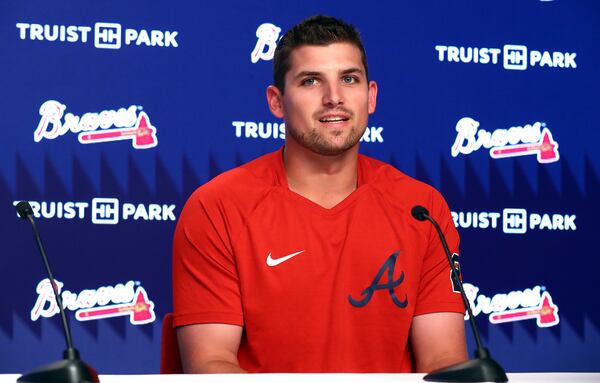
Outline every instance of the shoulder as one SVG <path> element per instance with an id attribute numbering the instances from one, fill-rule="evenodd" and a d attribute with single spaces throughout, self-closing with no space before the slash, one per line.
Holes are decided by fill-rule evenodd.
<path id="1" fill-rule="evenodd" d="M 395 167 L 387 163 L 364 155 L 359 156 L 360 165 L 365 178 L 365 183 L 369 184 L 373 187 L 380 190 L 394 193 L 413 194 L 421 195 L 425 194 L 430 196 L 433 195 L 441 196 L 437 190 L 428 184 L 407 175 Z"/>
<path id="2" fill-rule="evenodd" d="M 214 178 L 201 186 L 192 194 L 201 197 L 239 197 L 250 198 L 254 195 L 263 193 L 271 188 L 277 186 L 277 176 L 275 166 L 275 157 L 277 152 L 264 155 L 243 165 L 224 172 Z"/>
<path id="3" fill-rule="evenodd" d="M 431 212 L 440 212 L 448 210 L 447 204 L 441 193 L 434 187 L 426 183 L 407 175 L 390 164 L 381 161 L 364 155 L 360 155 L 359 160 L 365 183 L 370 185 L 374 192 L 379 194 L 379 197 L 394 207 L 397 207 L 403 210 L 410 210 L 413 206 L 418 205 L 424 206 Z"/>
<path id="4" fill-rule="evenodd" d="M 276 168 L 277 151 L 260 157 L 246 164 L 224 172 L 197 188 L 191 195 L 186 203 L 186 208 L 190 205 L 202 206 L 206 210 L 212 210 L 217 209 L 223 211 L 237 210 L 241 212 L 251 210 L 279 185 Z"/>

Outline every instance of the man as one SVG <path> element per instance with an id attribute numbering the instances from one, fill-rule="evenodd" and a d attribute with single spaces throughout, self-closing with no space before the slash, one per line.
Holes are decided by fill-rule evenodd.
<path id="1" fill-rule="evenodd" d="M 376 110 L 377 83 L 368 80 L 367 60 L 359 34 L 353 27 L 331 17 L 315 16 L 296 25 L 279 41 L 274 58 L 274 85 L 267 88 L 267 102 L 272 113 L 286 122 L 285 147 L 217 177 L 193 192 L 182 212 L 175 232 L 173 270 L 175 324 L 184 370 L 191 373 L 273 372 L 425 372 L 466 359 L 462 300 L 453 289 L 448 262 L 432 226 L 411 218 L 410 209 L 417 204 L 425 206 L 439 220 L 453 251 L 458 252 L 458 236 L 446 204 L 438 192 L 381 162 L 358 154 L 358 143 L 367 125 L 368 115 Z"/>

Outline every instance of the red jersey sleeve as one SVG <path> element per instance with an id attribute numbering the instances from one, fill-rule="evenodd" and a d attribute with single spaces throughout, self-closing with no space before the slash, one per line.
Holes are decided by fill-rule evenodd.
<path id="1" fill-rule="evenodd" d="M 222 323 L 242 326 L 244 322 L 237 271 L 230 236 L 231 231 L 223 203 L 219 200 L 217 191 L 205 185 L 194 192 L 184 206 L 175 230 L 173 248 L 173 283 L 174 327 L 192 324 L 211 323 Z"/>
<path id="2" fill-rule="evenodd" d="M 465 308 L 459 290 L 452 282 L 450 266 L 438 235 L 433 225 L 429 224 L 429 244 L 424 257 L 415 315 L 437 312 L 452 312 L 465 313 Z M 459 245 L 459 236 L 452 219 L 451 214 L 446 202 L 437 190 L 433 190 L 428 208 L 433 219 L 437 221 L 446 238 L 454 262 L 458 263 Z"/>

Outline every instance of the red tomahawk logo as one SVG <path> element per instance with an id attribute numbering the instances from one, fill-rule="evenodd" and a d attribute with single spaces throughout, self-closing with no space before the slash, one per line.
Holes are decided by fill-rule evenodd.
<path id="1" fill-rule="evenodd" d="M 129 315 L 130 322 L 135 325 L 150 323 L 155 320 L 154 307 L 154 303 L 148 299 L 146 292 L 141 286 L 136 291 L 134 301 L 127 304 L 120 304 L 95 308 L 78 310 L 76 313 L 76 319 L 83 321 L 101 319 L 119 316 Z"/>
<path id="2" fill-rule="evenodd" d="M 156 128 L 150 124 L 150 120 L 145 112 L 140 112 L 135 126 L 131 128 L 116 129 L 112 129 L 104 131 L 94 132 L 81 132 L 78 137 L 80 143 L 86 144 L 130 139 L 134 148 L 139 149 L 145 149 L 157 146 Z"/>
<path id="3" fill-rule="evenodd" d="M 541 327 L 548 327 L 553 326 L 559 323 L 558 308 L 557 306 L 553 304 L 552 299 L 549 293 L 545 291 L 542 295 L 542 300 L 539 306 L 530 308 L 505 311 L 500 313 L 492 314 L 489 319 L 491 323 L 502 323 L 523 320 L 535 318 L 538 326 Z"/>
<path id="4" fill-rule="evenodd" d="M 542 138 L 538 143 L 528 144 L 509 145 L 501 147 L 493 148 L 489 151 L 492 158 L 502 158 L 519 156 L 533 154 L 537 154 L 537 160 L 541 163 L 551 163 L 559 160 L 558 143 L 552 139 L 552 135 L 548 129 L 544 128 L 542 131 Z"/>

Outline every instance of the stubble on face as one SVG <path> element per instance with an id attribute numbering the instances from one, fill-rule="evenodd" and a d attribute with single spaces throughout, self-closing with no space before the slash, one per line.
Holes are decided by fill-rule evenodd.
<path id="1" fill-rule="evenodd" d="M 318 154 L 329 156 L 335 156 L 343 153 L 358 144 L 367 126 L 360 127 L 353 124 L 344 138 L 344 129 L 331 129 L 324 131 L 320 131 L 314 127 L 307 131 L 302 131 L 296 128 L 292 125 L 286 122 L 287 133 L 297 142 L 302 146 Z M 330 109 L 316 113 L 313 120 L 318 120 L 318 115 L 327 112 L 341 112 L 353 116 L 351 111 L 342 107 L 338 107 L 334 109 Z"/>
<path id="2" fill-rule="evenodd" d="M 272 99 L 281 101 L 279 112 L 286 124 L 286 133 L 291 140 L 310 151 L 321 155 L 336 156 L 356 147 L 365 131 L 369 113 L 371 113 L 371 95 L 374 101 L 377 86 L 368 81 L 362 63 L 360 50 L 352 44 L 343 42 L 322 46 L 301 46 L 290 54 L 290 68 L 286 76 L 285 92 Z"/>

